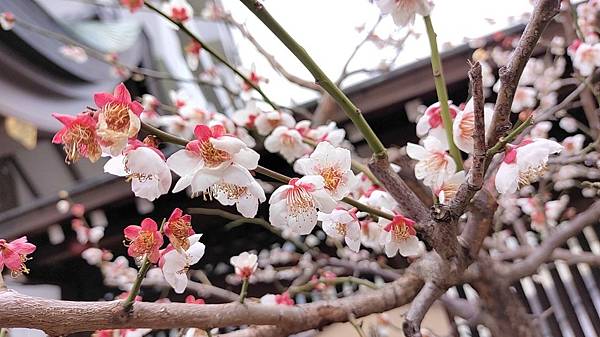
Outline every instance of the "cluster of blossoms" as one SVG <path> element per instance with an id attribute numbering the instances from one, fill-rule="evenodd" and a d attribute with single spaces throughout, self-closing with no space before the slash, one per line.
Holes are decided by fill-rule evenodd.
<path id="1" fill-rule="evenodd" d="M 139 261 L 145 260 L 149 263 L 158 265 L 162 271 L 163 279 L 178 293 L 183 293 L 187 287 L 188 279 L 187 271 L 203 257 L 205 249 L 205 245 L 199 241 L 203 234 L 196 234 L 191 223 L 191 217 L 176 208 L 168 219 L 160 228 L 154 220 L 147 218 L 142 221 L 141 226 L 131 225 L 123 229 L 128 249 L 128 255 Z M 169 244 L 163 249 L 165 235 L 169 240 Z"/>

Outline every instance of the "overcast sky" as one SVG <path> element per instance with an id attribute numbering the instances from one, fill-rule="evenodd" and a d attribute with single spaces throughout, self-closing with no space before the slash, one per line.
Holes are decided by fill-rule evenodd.
<path id="1" fill-rule="evenodd" d="M 265 0 L 264 4 L 270 12 L 282 25 L 312 56 L 330 77 L 338 76 L 347 58 L 366 32 L 377 20 L 379 13 L 378 8 L 367 0 Z M 501 1 L 481 0 L 437 0 L 432 16 L 434 26 L 438 34 L 438 42 L 440 46 L 446 43 L 459 46 L 467 39 L 474 39 L 508 27 L 520 21 L 523 15 L 531 11 L 532 6 L 529 0 L 505 0 Z M 269 78 L 269 83 L 263 85 L 265 92 L 279 103 L 287 104 L 291 101 L 302 102 L 314 98 L 314 94 L 290 84 L 272 71 L 265 59 L 258 54 L 252 45 L 241 37 L 236 35 L 243 66 L 249 69 L 254 66 L 259 73 Z M 246 23 L 249 29 L 264 46 L 291 72 L 310 80 L 310 75 L 286 48 L 237 0 L 223 0 L 224 5 L 238 21 Z M 428 55 L 429 49 L 422 19 L 417 17 L 414 27 L 415 31 L 424 33 L 417 39 L 413 38 L 408 41 L 395 66 L 413 62 Z M 379 50 L 372 44 L 368 43 L 357 56 L 351 68 L 371 68 L 377 66 L 385 55 L 389 56 L 392 50 Z M 377 32 L 382 38 L 392 34 L 400 36 L 404 35 L 405 30 L 396 28 L 388 15 Z M 367 29 L 361 34 L 354 28 L 366 24 Z M 364 80 L 364 77 L 357 77 L 347 83 Z"/>

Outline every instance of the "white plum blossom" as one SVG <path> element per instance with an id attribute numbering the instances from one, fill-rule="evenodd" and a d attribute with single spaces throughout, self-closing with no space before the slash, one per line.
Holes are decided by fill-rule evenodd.
<path id="1" fill-rule="evenodd" d="M 258 116 L 263 112 L 259 109 L 254 101 L 250 101 L 243 109 L 236 110 L 231 117 L 232 120 L 236 125 L 250 129 L 255 128 L 255 122 Z"/>
<path id="2" fill-rule="evenodd" d="M 210 128 L 205 125 L 197 125 L 194 131 L 196 139 L 189 142 L 186 147 L 170 156 L 167 160 L 167 164 L 180 178 L 173 189 L 174 193 L 191 186 L 192 195 L 207 192 L 214 184 L 231 184 L 241 186 L 239 181 L 247 181 L 244 171 L 256 169 L 260 155 L 253 150 L 249 148 L 239 139 L 225 134 L 225 128 L 219 124 Z"/>
<path id="3" fill-rule="evenodd" d="M 158 117 L 158 126 L 163 126 L 168 133 L 177 135 L 182 138 L 189 139 L 193 137 L 194 125 L 185 119 L 181 116 L 177 114 L 178 115 L 163 115 Z"/>
<path id="4" fill-rule="evenodd" d="M 414 226 L 415 222 L 410 219 L 396 213 L 391 221 L 382 217 L 379 218 L 379 225 L 383 227 L 384 233 L 382 239 L 385 246 L 385 252 L 388 257 L 392 257 L 399 253 L 403 256 L 413 256 L 418 254 L 420 249 L 419 243 Z"/>
<path id="5" fill-rule="evenodd" d="M 318 215 L 318 220 L 322 222 L 323 231 L 329 236 L 337 240 L 341 240 L 343 239 L 350 249 L 356 252 L 358 252 L 360 248 L 361 236 L 361 230 L 359 222 L 355 212 L 342 209 L 334 209 L 330 214 L 319 212 Z"/>
<path id="6" fill-rule="evenodd" d="M 59 52 L 64 56 L 69 59 L 79 64 L 84 63 L 88 60 L 88 56 L 86 52 L 83 48 L 77 46 L 71 45 L 64 45 L 59 48 Z"/>
<path id="7" fill-rule="evenodd" d="M 433 192 L 437 197 L 440 204 L 448 204 L 449 202 L 456 194 L 460 185 L 465 181 L 465 171 L 459 171 L 447 179 L 445 179 L 440 185 L 433 187 Z"/>
<path id="8" fill-rule="evenodd" d="M 600 66 L 600 44 L 595 44 L 581 43 L 577 48 L 575 54 L 573 58 L 573 65 L 579 72 L 583 76 L 588 76 L 592 74 L 596 67 Z"/>
<path id="9" fill-rule="evenodd" d="M 91 228 L 85 225 L 79 221 L 74 221 L 72 224 L 72 228 L 76 233 L 78 242 L 82 244 L 92 243 L 95 244 L 99 242 L 104 236 L 105 228 L 100 226 L 92 227 Z"/>
<path id="10" fill-rule="evenodd" d="M 229 169 L 228 175 L 224 177 L 222 181 L 216 184 L 211 187 L 212 194 L 214 198 L 224 205 L 235 205 L 239 213 L 245 217 L 252 218 L 257 214 L 259 203 L 266 201 L 265 193 L 262 187 L 252 176 L 246 169 L 234 164 Z M 232 174 L 236 178 L 229 179 Z"/>
<path id="11" fill-rule="evenodd" d="M 418 137 L 424 137 L 428 135 L 434 137 L 439 140 L 446 150 L 448 147 L 448 139 L 443 124 L 441 113 L 441 107 L 439 101 L 427 108 L 417 123 L 416 130 Z M 459 108 L 449 102 L 449 113 L 451 118 L 454 119 L 459 112 Z"/>
<path id="12" fill-rule="evenodd" d="M 272 153 L 279 153 L 289 162 L 291 162 L 298 158 L 310 153 L 311 147 L 303 142 L 303 138 L 299 131 L 294 128 L 289 128 L 285 126 L 279 126 L 264 140 L 264 145 L 266 150 Z"/>
<path id="13" fill-rule="evenodd" d="M 172 182 L 172 176 L 170 170 L 165 161 L 164 155 L 157 148 L 148 145 L 138 140 L 132 140 L 123 152 L 123 154 L 112 158 L 104 165 L 104 172 L 127 178 L 131 180 L 131 187 L 135 196 L 152 201 L 164 194 L 168 193 Z"/>
<path id="14" fill-rule="evenodd" d="M 185 23 L 192 18 L 193 14 L 193 9 L 191 5 L 185 0 L 170 0 L 162 5 L 162 12 L 164 13 L 176 22 Z"/>
<path id="15" fill-rule="evenodd" d="M 423 142 L 423 146 L 411 143 L 408 143 L 406 149 L 409 157 L 418 161 L 415 167 L 415 177 L 423 181 L 424 184 L 429 187 L 438 186 L 448 177 L 455 173 L 456 169 L 456 165 L 454 161 L 437 138 L 431 137 L 427 137 Z"/>
<path id="16" fill-rule="evenodd" d="M 472 153 L 474 146 L 473 134 L 474 134 L 475 125 L 474 106 L 473 99 L 470 99 L 466 104 L 463 110 L 458 112 L 453 122 L 453 138 L 456 145 L 461 151 L 468 153 Z M 484 109 L 484 122 L 486 133 L 490 125 L 493 116 L 493 112 L 487 105 Z"/>
<path id="17" fill-rule="evenodd" d="M 521 86 L 516 89 L 514 96 L 513 102 L 511 107 L 511 111 L 517 113 L 521 112 L 524 108 L 531 108 L 535 107 L 537 100 L 536 98 L 537 92 L 534 88 L 523 86 Z"/>
<path id="18" fill-rule="evenodd" d="M 360 222 L 361 228 L 361 243 L 366 247 L 379 251 L 383 245 L 382 244 L 382 239 L 384 236 L 384 232 L 383 227 L 377 222 L 372 221 L 368 220 L 364 220 Z"/>
<path id="19" fill-rule="evenodd" d="M 517 191 L 520 186 L 528 185 L 545 172 L 549 155 L 559 153 L 563 147 L 555 141 L 538 138 L 527 139 L 516 145 L 507 145 L 503 160 L 499 168 L 495 178 L 495 184 L 496 188 L 499 193 L 513 193 Z"/>
<path id="20" fill-rule="evenodd" d="M 302 158 L 297 161 L 297 165 L 301 168 L 302 174 L 309 175 L 319 175 L 323 177 L 326 191 L 331 195 L 334 200 L 340 200 L 348 195 L 357 182 L 357 179 L 351 169 L 351 154 L 349 150 L 342 148 L 336 148 L 328 142 L 320 142 L 316 147 L 313 153 L 308 157 Z"/>
<path id="21" fill-rule="evenodd" d="M 322 125 L 318 126 L 314 129 L 310 127 L 311 122 L 307 120 L 297 122 L 296 128 L 301 134 L 303 136 L 317 142 L 321 142 L 325 141 L 330 143 L 334 146 L 338 147 L 343 143 L 346 133 L 344 129 L 338 128 L 336 122 L 331 122 L 326 125 Z"/>
<path id="22" fill-rule="evenodd" d="M 5 12 L 0 13 L 0 28 L 5 31 L 9 31 L 12 30 L 15 24 L 15 17 L 13 13 L 7 11 Z"/>
<path id="23" fill-rule="evenodd" d="M 205 252 L 205 245 L 199 241 L 202 235 L 203 234 L 195 234 L 188 237 L 189 248 L 184 251 L 180 249 L 175 249 L 171 247 L 171 250 L 167 249 L 167 251 L 162 257 L 159 264 L 160 268 L 162 269 L 163 275 L 168 284 L 173 288 L 176 293 L 183 293 L 187 287 L 188 279 L 187 272 L 191 266 L 197 263 L 203 256 Z"/>
<path id="24" fill-rule="evenodd" d="M 572 117 L 567 116 L 560 119 L 559 125 L 562 129 L 570 133 L 575 133 L 578 129 L 578 123 L 576 119 Z"/>
<path id="25" fill-rule="evenodd" d="M 174 90 L 169 91 L 169 97 L 172 103 L 177 109 L 181 109 L 183 107 L 189 103 L 187 102 L 191 102 L 189 95 L 185 89 L 181 89 L 176 91 Z"/>
<path id="26" fill-rule="evenodd" d="M 548 121 L 543 121 L 536 123 L 533 127 L 530 132 L 531 137 L 536 138 L 546 138 L 548 137 L 548 133 L 552 128 L 552 123 Z"/>
<path id="27" fill-rule="evenodd" d="M 281 186 L 274 191 L 269 201 L 270 206 L 269 213 L 269 221 L 273 226 L 283 228 L 288 228 L 297 234 L 302 235 L 310 234 L 317 222 L 318 215 L 317 210 L 321 211 L 325 213 L 330 213 L 336 206 L 336 202 L 331 197 L 325 189 L 325 183 L 323 177 L 315 175 L 310 175 L 299 178 L 294 178 L 290 180 L 288 185 Z"/>
<path id="28" fill-rule="evenodd" d="M 563 154 L 566 155 L 575 155 L 579 153 L 582 149 L 585 141 L 585 136 L 582 134 L 579 134 L 565 138 L 562 142 L 563 150 L 564 148 Z"/>
<path id="29" fill-rule="evenodd" d="M 375 0 L 375 2 L 379 7 L 383 15 L 384 14 L 391 14 L 395 24 L 399 26 L 405 26 L 414 24 L 416 14 L 424 16 L 428 16 L 433 8 L 433 4 L 428 0 Z"/>
<path id="30" fill-rule="evenodd" d="M 248 279 L 256 270 L 258 266 L 258 255 L 246 252 L 244 252 L 239 255 L 231 257 L 230 260 L 231 265 L 235 268 L 235 273 L 243 279 Z"/>
<path id="31" fill-rule="evenodd" d="M 258 115 L 254 120 L 254 124 L 258 133 L 263 136 L 267 136 L 268 135 L 279 126 L 283 126 L 288 128 L 292 128 L 295 126 L 296 122 L 290 114 L 278 111 L 272 111 L 270 112 L 265 112 Z"/>

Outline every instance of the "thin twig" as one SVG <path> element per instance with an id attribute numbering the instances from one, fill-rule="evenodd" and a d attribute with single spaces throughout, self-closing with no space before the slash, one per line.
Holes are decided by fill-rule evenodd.
<path id="1" fill-rule="evenodd" d="M 372 151 L 376 154 L 381 155 L 385 153 L 385 148 L 377 136 L 366 121 L 362 113 L 346 95 L 337 87 L 312 58 L 301 45 L 297 43 L 279 23 L 273 18 L 260 1 L 254 0 L 239 0 L 263 22 L 278 38 L 304 65 L 314 77 L 317 83 L 326 91 L 331 95 L 342 108 L 348 117 L 362 134 Z"/>

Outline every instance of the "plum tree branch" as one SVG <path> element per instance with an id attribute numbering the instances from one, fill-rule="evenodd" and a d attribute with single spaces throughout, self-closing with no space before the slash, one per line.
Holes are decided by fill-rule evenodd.
<path id="1" fill-rule="evenodd" d="M 124 328 L 141 328 L 162 329 L 192 327 L 204 329 L 252 324 L 265 325 L 276 325 L 292 333 L 320 327 L 336 322 L 347 321 L 349 312 L 360 318 L 368 314 L 390 310 L 410 302 L 423 283 L 413 273 L 406 273 L 403 277 L 387 285 L 380 289 L 340 299 L 291 306 L 248 303 L 244 304 L 237 303 L 197 305 L 180 303 L 159 303 L 135 302 L 130 312 L 123 311 L 122 301 L 92 302 L 79 302 L 45 299 L 24 295 L 11 290 L 0 291 L 0 320 L 3 326 L 9 328 L 24 327 L 42 330 L 52 336 L 64 335 L 76 332 Z"/>
<path id="2" fill-rule="evenodd" d="M 243 4 L 263 22 L 288 49 L 298 58 L 314 77 L 316 81 L 328 94 L 332 96 L 345 112 L 348 117 L 362 134 L 372 151 L 376 154 L 385 154 L 385 148 L 366 120 L 361 112 L 347 96 L 333 82 L 324 72 L 300 44 L 273 18 L 260 1 L 254 0 L 240 0 Z"/>
<path id="3" fill-rule="evenodd" d="M 512 53 L 508 63 L 499 70 L 499 75 L 501 84 L 495 106 L 492 124 L 487 140 L 489 145 L 495 144 L 512 126 L 509 119 L 513 100 L 522 73 L 535 48 L 540 37 L 547 26 L 556 14 L 558 14 L 560 6 L 560 0 L 538 0 L 531 17 L 520 39 L 516 48 Z"/>
<path id="4" fill-rule="evenodd" d="M 553 254 L 554 250 L 564 244 L 570 238 L 577 234 L 587 226 L 597 223 L 600 216 L 600 201 L 596 201 L 586 210 L 579 214 L 569 222 L 561 224 L 558 228 L 547 237 L 540 246 L 535 248 L 524 260 L 506 266 L 501 271 L 504 276 L 510 280 L 517 280 L 525 276 L 535 273 L 541 264 L 542 264 Z"/>
<path id="5" fill-rule="evenodd" d="M 474 114 L 474 122 L 473 141 L 474 145 L 473 152 L 473 163 L 466 181 L 461 184 L 455 196 L 451 201 L 449 207 L 455 218 L 458 218 L 463 212 L 469 202 L 478 190 L 482 188 L 485 173 L 486 151 L 484 108 L 485 100 L 483 91 L 482 68 L 479 62 L 472 63 L 468 74 L 471 84 L 471 90 L 473 102 Z"/>

